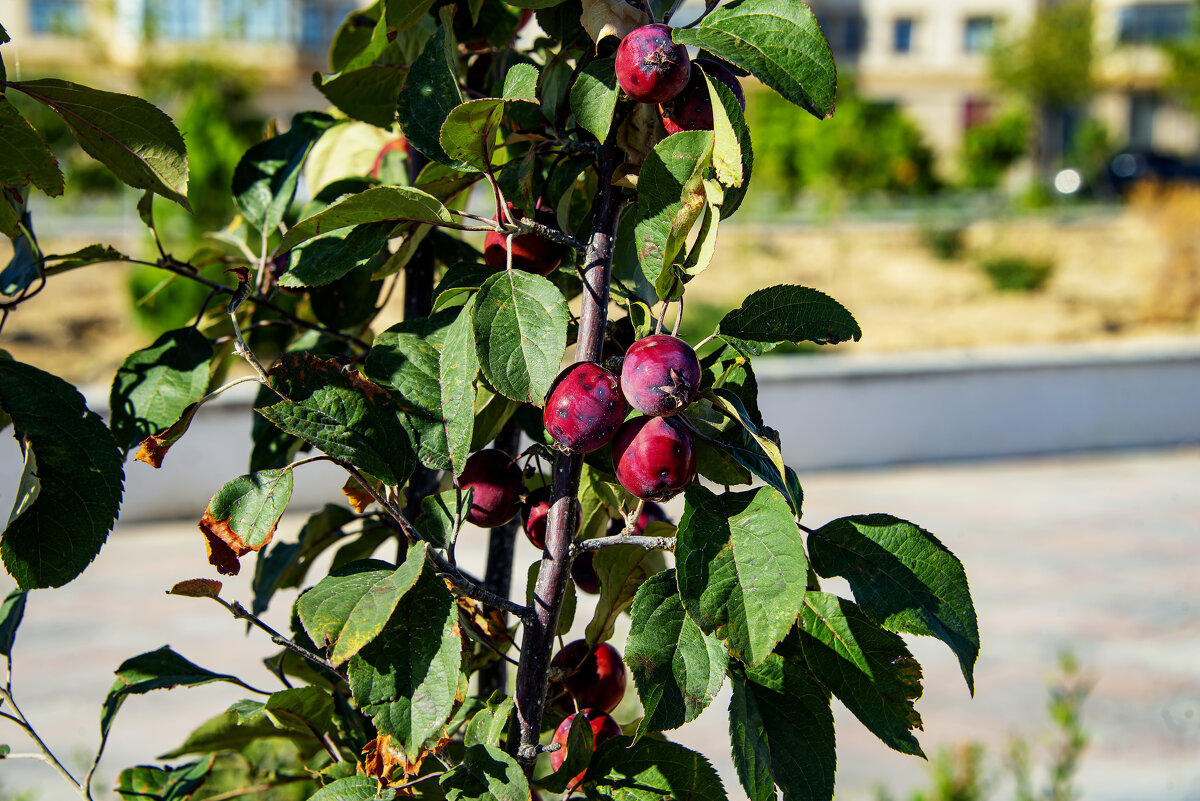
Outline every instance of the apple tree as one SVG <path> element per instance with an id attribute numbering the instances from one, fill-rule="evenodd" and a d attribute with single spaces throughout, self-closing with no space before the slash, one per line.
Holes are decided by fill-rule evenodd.
<path id="1" fill-rule="evenodd" d="M 196 515 L 209 561 L 170 592 L 216 602 L 281 648 L 267 663 L 279 686 L 265 690 L 168 647 L 125 660 L 100 713 L 101 745 L 128 697 L 167 688 L 228 681 L 249 695 L 204 723 L 160 763 L 123 770 L 114 789 L 124 798 L 433 799 L 726 799 L 726 789 L 707 758 L 668 739 L 730 686 L 729 729 L 740 791 L 752 799 L 831 799 L 835 782 L 834 696 L 889 748 L 919 756 L 921 673 L 901 634 L 934 636 L 950 647 L 970 687 L 980 639 L 963 566 L 929 531 L 885 513 L 801 523 L 803 491 L 758 403 L 754 363 L 782 342 L 840 343 L 862 336 L 852 313 L 816 288 L 771 285 L 753 292 L 700 343 L 676 337 L 689 282 L 739 267 L 713 262 L 719 225 L 739 210 L 753 173 L 752 135 L 745 124 L 743 82 L 754 80 L 821 119 L 833 115 L 836 77 L 831 51 L 812 12 L 798 0 L 710 0 L 685 25 L 662 0 L 382 0 L 349 16 L 333 35 L 329 70 L 313 77 L 331 107 L 297 114 L 243 154 L 233 175 L 229 224 L 199 250 L 181 252 L 156 233 L 155 203 L 187 204 L 186 144 L 168 116 L 143 100 L 55 79 L 0 80 L 0 224 L 15 252 L 0 278 L 5 319 L 59 274 L 112 260 L 148 265 L 210 290 L 191 323 L 127 356 L 112 381 L 110 418 L 102 420 L 64 379 L 10 358 L 0 359 L 0 402 L 26 463 L 0 556 L 19 587 L 0 608 L 0 647 L 8 660 L 29 590 L 66 585 L 94 560 L 118 517 L 125 470 L 170 469 L 171 450 L 213 397 L 241 382 L 258 384 L 246 474 L 231 478 Z M 144 194 L 137 208 L 154 239 L 153 255 L 126 254 L 102 243 L 61 255 L 42 251 L 26 201 L 33 190 L 59 196 L 65 185 L 55 157 L 9 99 L 19 94 L 58 113 L 85 152 Z M 343 468 L 345 502 L 312 513 L 295 542 L 272 541 L 298 471 L 318 460 Z M 92 776 L 71 777 L 17 706 L 8 683 L 0 716 L 24 730 L 84 799 L 92 796 Z M 274 630 L 260 616 L 282 589 L 299 588 L 288 631 Z M 369 128 L 381 145 L 364 161 L 337 157 L 345 136 Z M 253 569 L 253 598 L 225 599 L 217 578 Z M 473 576 L 457 562 L 458 545 L 480 548 L 488 528 L 485 575 Z M 404 292 L 404 320 L 384 329 L 376 321 L 390 292 Z M 534 565 L 514 565 L 514 539 L 522 531 L 543 553 Z M 581 592 L 597 595 L 592 620 L 574 620 Z M 631 618 L 623 655 L 610 642 L 621 614 Z M 630 678 L 642 714 L 619 715 Z M 821 589 L 834 576 L 849 583 L 850 599 Z M 683 513 L 673 522 L 659 503 L 681 495 Z M 585 636 L 555 647 L 576 622 Z"/>

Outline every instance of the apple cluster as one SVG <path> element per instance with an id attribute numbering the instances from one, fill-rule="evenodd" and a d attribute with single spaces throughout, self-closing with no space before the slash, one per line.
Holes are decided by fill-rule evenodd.
<path id="1" fill-rule="evenodd" d="M 696 453 L 688 428 L 675 416 L 691 402 L 700 385 L 700 366 L 694 350 L 684 341 L 671 335 L 652 335 L 635 342 L 624 355 L 619 378 L 600 364 L 579 361 L 562 372 L 551 387 L 543 415 L 544 426 L 561 450 L 573 453 L 589 453 L 612 441 L 612 463 L 617 479 L 625 489 L 641 500 L 658 501 L 669 499 L 693 482 L 696 474 Z M 626 420 L 630 407 L 643 414 Z"/>
<path id="2" fill-rule="evenodd" d="M 556 676 L 551 693 L 568 696 L 578 711 L 565 717 L 556 729 L 552 740 L 563 747 L 550 754 L 552 769 L 557 771 L 566 759 L 568 738 L 572 724 L 578 715 L 583 715 L 591 726 L 595 747 L 608 738 L 622 733 L 619 724 L 610 715 L 624 696 L 627 684 L 626 669 L 619 652 L 610 643 L 600 643 L 592 647 L 584 640 L 576 640 L 563 647 L 551 661 L 552 676 Z M 569 786 L 577 785 L 586 772 L 582 772 L 572 778 Z"/>
<path id="3" fill-rule="evenodd" d="M 673 41 L 670 26 L 657 23 L 636 28 L 624 37 L 617 49 L 615 66 L 618 83 L 626 95 L 638 102 L 658 105 L 660 116 L 669 135 L 683 131 L 712 130 L 714 126 L 712 104 L 704 74 L 720 82 L 729 88 L 744 110 L 746 98 L 737 78 L 725 64 L 713 58 L 690 59 L 685 47 Z"/>

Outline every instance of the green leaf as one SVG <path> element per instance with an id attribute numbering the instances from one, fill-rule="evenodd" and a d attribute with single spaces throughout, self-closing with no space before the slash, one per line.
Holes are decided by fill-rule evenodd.
<path id="1" fill-rule="evenodd" d="M 433 0 L 385 0 L 384 21 L 389 29 L 405 30 L 418 24 L 433 5 Z"/>
<path id="2" fill-rule="evenodd" d="M 119 775 L 114 791 L 125 801 L 186 801 L 205 783 L 213 767 L 214 757 L 176 767 L 161 768 L 145 765 L 137 766 L 123 770 Z"/>
<path id="3" fill-rule="evenodd" d="M 480 369 L 480 360 L 476 348 L 474 320 L 477 296 L 468 300 L 453 323 L 448 329 L 439 356 L 439 376 L 441 387 L 441 412 L 451 469 L 455 476 L 460 474 L 467 458 L 474 429 L 474 413 L 476 392 L 474 383 Z"/>
<path id="4" fill-rule="evenodd" d="M 202 723 L 190 734 L 180 746 L 158 757 L 160 759 L 174 759 L 184 755 L 236 751 L 266 740 L 287 740 L 303 746 L 313 743 L 312 733 L 307 731 L 303 733 L 279 728 L 264 716 L 253 723 L 242 725 L 237 709 L 230 709 Z"/>
<path id="5" fill-rule="evenodd" d="M 338 123 L 334 118 L 319 112 L 304 112 L 293 116 L 291 126 L 286 132 L 255 144 L 241 157 L 234 171 L 232 185 L 234 200 L 243 217 L 260 231 L 272 233 L 277 229 L 294 197 L 299 177 L 312 147 L 325 131 Z"/>
<path id="6" fill-rule="evenodd" d="M 961 563 L 936 537 L 912 523 L 884 514 L 844 517 L 826 524 L 809 537 L 809 547 L 815 571 L 823 577 L 842 576 L 849 582 L 858 605 L 866 615 L 889 630 L 936 637 L 948 645 L 957 657 L 966 683 L 973 694 L 973 671 L 980 647 L 977 619 L 965 572 Z"/>
<path id="7" fill-rule="evenodd" d="M 740 307 L 726 314 L 719 323 L 718 332 L 724 339 L 752 356 L 769 351 L 776 343 L 809 341 L 819 344 L 835 344 L 850 340 L 858 341 L 862 335 L 861 329 L 851 314 L 839 302 L 816 290 L 799 286 L 781 285 L 758 290 L 746 298 Z"/>
<path id="8" fill-rule="evenodd" d="M 665 560 L 661 552 L 648 550 L 633 545 L 619 545 L 598 550 L 593 559 L 593 565 L 601 583 L 601 589 L 595 612 L 585 631 L 585 639 L 591 644 L 606 641 L 613 636 L 615 623 L 618 616 L 629 608 L 640 586 L 651 576 L 665 569 Z"/>
<path id="9" fill-rule="evenodd" d="M 506 101 L 498 99 L 478 99 L 464 102 L 449 112 L 441 128 L 439 139 L 441 147 L 451 161 L 450 165 L 487 173 L 492 172 L 496 152 L 499 148 L 498 135 L 505 110 Z"/>
<path id="10" fill-rule="evenodd" d="M 11 658 L 16 634 L 24 614 L 27 592 L 20 590 L 12 590 L 0 606 L 0 656 Z"/>
<path id="11" fill-rule="evenodd" d="M 445 548 L 454 530 L 457 505 L 457 490 L 451 489 L 438 493 L 431 494 L 421 499 L 421 512 L 414 524 L 422 538 L 437 548 Z M 464 506 L 469 507 L 464 494 Z M 465 521 L 465 513 L 461 519 Z"/>
<path id="12" fill-rule="evenodd" d="M 677 294 L 674 264 L 687 232 L 703 207 L 703 192 L 697 205 L 695 192 L 700 186 L 700 180 L 711 164 L 713 134 L 709 131 L 684 131 L 668 137 L 657 144 L 642 166 L 638 181 L 638 200 L 635 230 L 635 244 L 642 271 L 660 300 Z"/>
<path id="13" fill-rule="evenodd" d="M 798 649 L 813 675 L 837 696 L 859 720 L 888 746 L 902 753 L 925 756 L 911 730 L 922 728 L 921 718 L 914 708 L 914 701 L 922 695 L 921 668 L 898 635 L 883 630 L 850 601 L 826 593 L 811 592 L 806 595 L 797 630 Z"/>
<path id="14" fill-rule="evenodd" d="M 199 525 L 209 551 L 209 561 L 222 573 L 235 576 L 239 571 L 238 558 L 252 551 L 258 551 L 270 542 L 280 519 L 290 499 L 293 486 L 292 472 L 289 468 L 263 471 L 241 476 L 225 484 L 211 499 Z"/>
<path id="15" fill-rule="evenodd" d="M 807 5 L 787 0 L 736 0 L 717 9 L 691 28 L 675 28 L 672 37 L 677 43 L 704 49 L 748 71 L 793 103 L 819 118 L 827 118 L 833 115 L 837 78 L 833 55 L 814 14 Z"/>
<path id="16" fill-rule="evenodd" d="M 233 683 L 253 692 L 257 691 L 233 675 L 214 673 L 198 666 L 178 654 L 167 645 L 154 651 L 148 652 L 124 661 L 115 672 L 117 678 L 108 693 L 102 707 L 100 719 L 101 738 L 105 738 L 120 707 L 128 696 L 144 694 L 153 690 L 170 689 L 179 686 L 193 687 L 216 682 Z"/>
<path id="17" fill-rule="evenodd" d="M 412 187 L 380 186 L 347 197 L 320 212 L 300 221 L 287 232 L 278 249 L 283 252 L 323 233 L 366 223 L 385 221 L 418 221 L 439 224 L 452 224 L 454 220 L 444 205 L 431 195 Z"/>
<path id="18" fill-rule="evenodd" d="M 356 603 L 338 637 L 330 659 L 333 664 L 340 664 L 357 653 L 380 634 L 399 602 L 415 584 L 425 563 L 426 547 L 422 541 L 410 545 L 404 562 L 382 581 L 372 586 Z"/>
<path id="19" fill-rule="evenodd" d="M 436 33 L 426 42 L 423 50 L 412 66 L 407 83 L 398 100 L 399 121 L 410 143 L 430 159 L 449 166 L 457 166 L 458 162 L 446 155 L 440 142 L 441 129 L 450 111 L 463 102 L 454 67 L 456 56 L 449 49 L 445 28 L 439 27 Z"/>
<path id="20" fill-rule="evenodd" d="M 751 665 L 761 664 L 793 626 L 805 595 L 807 564 L 802 540 L 790 508 L 780 493 L 769 487 L 717 495 L 698 484 L 688 488 L 675 548 L 680 596 L 690 618 L 705 632 L 727 641 L 731 655 Z"/>
<path id="21" fill-rule="evenodd" d="M 516 761 L 498 748 L 490 745 L 476 744 L 467 748 L 462 762 L 446 773 L 439 781 L 448 801 L 529 801 L 530 790 L 523 771 Z"/>
<path id="22" fill-rule="evenodd" d="M 733 663 L 730 672 L 733 691 L 729 709 L 729 721 L 733 760 L 742 786 L 751 801 L 775 801 L 775 784 L 783 791 L 784 801 L 830 801 L 833 797 L 836 762 L 835 737 L 829 692 L 819 685 L 802 667 L 775 656 L 759 669 L 748 671 Z"/>
<path id="23" fill-rule="evenodd" d="M 653 739 L 643 739 L 631 746 L 629 737 L 618 736 L 601 743 L 592 759 L 585 781 L 592 782 L 599 793 L 611 801 L 676 801 L 681 798 L 693 801 L 726 801 L 725 789 L 717 773 L 705 757 L 676 743 Z"/>
<path id="24" fill-rule="evenodd" d="M 188 169 L 185 143 L 176 126 L 166 114 L 151 104 L 137 97 L 102 91 L 56 79 L 42 79 L 33 81 L 13 82 L 10 86 L 51 107 L 63 120 L 83 150 L 109 168 L 118 179 L 135 188 L 150 190 L 178 203 L 190 211 L 186 195 Z"/>
<path id="25" fill-rule="evenodd" d="M 524 100 L 537 102 L 537 90 L 539 75 L 537 68 L 533 64 L 517 63 L 510 67 L 505 76 L 502 93 L 502 97 L 507 100 Z"/>
<path id="26" fill-rule="evenodd" d="M 391 129 L 396 120 L 397 101 L 409 71 L 407 66 L 395 64 L 378 63 L 343 72 L 328 74 L 314 74 L 313 85 L 335 106 L 352 118 L 386 129 Z"/>
<path id="27" fill-rule="evenodd" d="M 380 560 L 369 559 L 352 563 L 332 571 L 316 585 L 302 593 L 296 601 L 295 609 L 306 634 L 320 647 L 327 648 L 337 642 L 346 623 L 357 604 L 376 586 L 385 582 L 392 576 L 397 568 Z"/>
<path id="28" fill-rule="evenodd" d="M 452 713 L 464 687 L 461 678 L 462 641 L 459 631 L 457 603 L 443 582 L 430 571 L 425 571 L 393 615 L 383 632 L 349 661 L 349 674 L 351 687 L 355 700 L 381 733 L 391 736 L 402 753 L 410 759 L 417 754 L 426 740 L 436 735 Z"/>
<path id="29" fill-rule="evenodd" d="M 294 687 L 271 694 L 265 702 L 242 701 L 230 708 L 238 714 L 240 726 L 251 725 L 263 719 L 268 720 L 276 728 L 317 735 L 329 731 L 333 724 L 334 700 L 326 690 L 317 686 Z"/>
<path id="30" fill-rule="evenodd" d="M 0 359 L 0 406 L 10 416 L 17 441 L 35 453 L 40 490 L 34 502 L 22 510 L 0 534 L 0 557 L 21 590 L 62 586 L 78 576 L 97 555 L 115 521 L 123 493 L 123 455 L 99 416 L 88 410 L 83 397 L 67 382 L 33 367 L 7 359 Z"/>
<path id="31" fill-rule="evenodd" d="M 110 394 L 110 425 L 113 436 L 124 452 L 128 451 L 147 437 L 168 427 L 177 420 L 187 407 L 204 396 L 209 382 L 209 373 L 213 350 L 210 341 L 195 328 L 183 328 L 165 332 L 152 345 L 128 355 L 115 375 Z"/>
<path id="32" fill-rule="evenodd" d="M 308 801 L 389 801 L 396 797 L 396 790 L 382 788 L 378 778 L 364 775 L 356 775 L 339 779 L 327 785 L 308 798 Z"/>
<path id="33" fill-rule="evenodd" d="M 726 345 L 701 359 L 702 377 L 702 386 L 724 389 L 738 398 L 746 411 L 748 419 L 757 427 L 763 426 L 763 418 L 757 404 L 759 391 L 757 381 L 750 358 L 732 346 Z"/>
<path id="34" fill-rule="evenodd" d="M 279 286 L 294 288 L 321 286 L 337 280 L 354 270 L 372 262 L 387 244 L 393 225 L 389 222 L 362 224 L 349 230 L 341 229 L 310 239 L 291 253 L 291 265 L 279 278 Z"/>
<path id="35" fill-rule="evenodd" d="M 485 706 L 472 717 L 467 727 L 464 739 L 464 745 L 471 746 L 479 744 L 499 747 L 515 707 L 514 700 L 497 691 L 488 700 Z"/>
<path id="36" fill-rule="evenodd" d="M 615 56 L 592 61 L 578 75 L 570 93 L 570 103 L 571 109 L 579 125 L 591 133 L 601 142 L 605 141 L 611 126 L 619 93 L 615 72 Z"/>
<path id="37" fill-rule="evenodd" d="M 408 438 L 400 422 L 398 411 L 385 390 L 362 377 L 359 373 L 342 371 L 336 362 L 318 358 L 308 353 L 284 354 L 270 372 L 271 385 L 288 399 L 257 411 L 284 431 L 302 438 L 334 459 L 351 463 L 367 473 L 395 486 L 401 485 L 412 472 L 414 460 Z"/>
<path id="38" fill-rule="evenodd" d="M 638 733 L 673 729 L 693 720 L 707 707 L 722 685 L 728 660 L 727 652 L 719 639 L 703 632 L 686 614 L 677 588 L 675 570 L 669 569 L 651 576 L 639 589 L 632 603 L 630 631 L 624 653 L 645 711 Z"/>
<path id="39" fill-rule="evenodd" d="M 63 175 L 53 154 L 46 145 L 39 134 L 7 99 L 0 94 L 0 185 L 18 187 L 32 184 L 51 196 L 61 195 L 64 188 Z"/>
<path id="40" fill-rule="evenodd" d="M 720 219 L 729 218 L 740 206 L 749 188 L 753 165 L 753 153 L 752 140 L 742 107 L 731 90 L 721 82 L 709 80 L 709 84 L 714 113 L 714 165 L 726 162 L 730 171 L 726 179 L 718 175 L 725 189 L 723 198 L 720 203 Z M 732 183 L 739 176 L 740 182 Z M 717 97 L 712 98 L 714 90 Z"/>
<path id="41" fill-rule="evenodd" d="M 51 254 L 44 257 L 43 271 L 47 277 L 66 272 L 77 268 L 99 263 L 126 261 L 129 257 L 110 246 L 99 244 L 93 244 L 64 255 Z"/>
<path id="42" fill-rule="evenodd" d="M 515 400 L 540 406 L 553 381 L 557 377 L 565 350 L 570 314 L 563 294 L 545 277 L 515 270 L 499 272 L 487 280 L 476 295 L 473 322 L 476 349 L 484 376 L 496 390 Z"/>

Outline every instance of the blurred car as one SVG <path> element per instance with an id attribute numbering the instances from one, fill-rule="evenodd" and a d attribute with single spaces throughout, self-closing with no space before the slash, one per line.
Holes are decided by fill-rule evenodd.
<path id="1" fill-rule="evenodd" d="M 1200 162 L 1186 160 L 1177 156 L 1148 150 L 1134 150 L 1130 149 L 1118 153 L 1109 160 L 1106 172 L 1106 177 L 1114 193 L 1123 196 L 1135 185 L 1145 180 L 1165 184 L 1191 184 L 1200 185 Z"/>

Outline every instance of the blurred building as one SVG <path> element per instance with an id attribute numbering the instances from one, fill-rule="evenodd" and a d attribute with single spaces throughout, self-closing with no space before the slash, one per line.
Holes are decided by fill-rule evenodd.
<path id="1" fill-rule="evenodd" d="M 919 124 L 934 150 L 947 156 L 958 150 L 964 131 L 989 119 L 1001 97 L 988 78 L 988 52 L 997 36 L 1006 31 L 1020 31 L 1031 22 L 1042 0 L 810 0 L 810 4 L 827 34 L 840 69 L 854 75 L 860 92 L 873 99 L 897 104 Z M 1101 87 L 1089 111 L 1105 124 L 1116 144 L 1178 152 L 1194 152 L 1199 141 L 1196 120 L 1173 104 L 1162 91 L 1167 65 L 1160 44 L 1189 33 L 1196 3 L 1155 0 L 1092 0 L 1096 41 L 1096 73 Z M 1072 121 L 1066 121 L 1061 139 L 1068 140 Z"/>
<path id="2" fill-rule="evenodd" d="M 262 88 L 261 103 L 268 114 L 325 104 L 309 81 L 312 71 L 328 68 L 328 47 L 333 34 L 347 15 L 365 4 L 364 0 L 4 0 L 3 23 L 10 36 L 9 74 L 28 78 L 52 76 L 73 77 L 106 89 L 126 85 L 136 69 L 145 65 L 187 62 L 191 60 L 218 61 L 235 69 L 252 70 Z"/>

